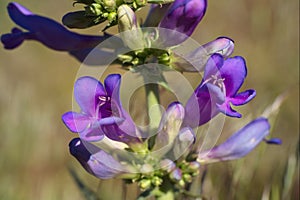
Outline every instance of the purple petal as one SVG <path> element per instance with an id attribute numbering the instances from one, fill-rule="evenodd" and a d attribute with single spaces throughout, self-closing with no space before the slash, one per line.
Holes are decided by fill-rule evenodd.
<path id="1" fill-rule="evenodd" d="M 225 58 L 229 56 L 233 53 L 234 47 L 234 42 L 231 38 L 225 37 L 218 37 L 218 38 L 208 43 L 203 45 L 202 47 L 206 52 L 206 53 L 210 55 L 216 53 L 220 54 Z"/>
<path id="2" fill-rule="evenodd" d="M 206 64 L 203 79 L 204 81 L 208 80 L 212 75 L 220 77 L 220 68 L 222 68 L 224 61 L 224 57 L 219 54 L 213 54 L 209 59 Z"/>
<path id="3" fill-rule="evenodd" d="M 19 29 L 17 28 L 13 28 L 12 31 L 12 33 L 4 34 L 1 37 L 1 41 L 4 45 L 4 48 L 7 49 L 13 49 L 17 47 L 23 43 L 23 42 L 27 37 L 28 33 L 23 32 Z"/>
<path id="4" fill-rule="evenodd" d="M 251 89 L 252 90 L 247 90 L 243 92 L 239 93 L 232 98 L 230 98 L 230 102 L 234 105 L 236 106 L 243 105 L 247 103 L 253 99 L 256 95 L 256 91 Z"/>
<path id="5" fill-rule="evenodd" d="M 83 112 L 91 116 L 95 117 L 96 115 L 96 109 L 100 100 L 99 99 L 100 96 L 106 96 L 106 93 L 104 89 L 102 84 L 99 81 L 92 77 L 89 77 L 85 76 L 87 77 L 82 77 L 77 80 L 74 87 L 74 92 L 75 98 L 76 100 Z"/>
<path id="6" fill-rule="evenodd" d="M 186 113 L 184 121 L 184 125 L 187 126 L 194 128 L 198 126 L 202 125 L 206 123 L 211 119 L 218 114 L 218 110 L 216 104 L 221 104 L 223 103 L 225 99 L 224 94 L 220 88 L 212 84 L 208 83 L 201 87 L 201 85 L 195 90 L 195 94 L 191 96 L 187 103 L 185 107 L 185 113 Z"/>
<path id="7" fill-rule="evenodd" d="M 81 132 L 86 129 L 91 122 L 90 118 L 85 114 L 78 113 L 74 112 L 66 112 L 62 117 L 62 119 L 64 123 L 70 131 L 78 133 Z"/>
<path id="8" fill-rule="evenodd" d="M 200 153 L 197 160 L 201 163 L 207 163 L 220 161 L 231 160 L 240 158 L 244 156 L 254 149 L 269 133 L 270 126 L 266 118 L 259 118 L 251 122 L 234 134 L 222 144 L 204 152 Z"/>
<path id="9" fill-rule="evenodd" d="M 104 151 L 100 150 L 98 153 L 91 155 L 91 156 L 88 162 L 87 162 L 94 175 L 99 178 L 104 179 L 109 179 L 114 177 L 122 173 L 124 173 L 126 172 L 123 166 L 116 160 L 110 155 Z"/>
<path id="10" fill-rule="evenodd" d="M 272 138 L 270 139 L 264 139 L 264 141 L 268 144 L 277 145 L 281 145 L 282 144 L 282 140 L 279 138 Z"/>
<path id="11" fill-rule="evenodd" d="M 224 62 L 223 66 L 221 67 L 220 72 L 223 79 L 224 77 L 224 82 L 226 89 L 226 96 L 230 97 L 235 95 L 242 85 L 247 74 L 247 70 L 246 65 L 244 58 L 240 57 L 241 56 L 237 56 L 235 57 L 226 59 Z"/>
<path id="12" fill-rule="evenodd" d="M 79 133 L 81 139 L 90 142 L 94 142 L 102 140 L 104 136 L 104 134 L 100 125 L 99 121 L 95 121 L 91 123 L 90 123 L 88 128 L 83 131 Z"/>
<path id="13" fill-rule="evenodd" d="M 232 117 L 241 118 L 242 116 L 241 114 L 231 108 L 230 103 L 227 101 L 221 105 L 219 105 L 217 106 L 219 110 L 219 111 L 228 116 Z"/>
<path id="14" fill-rule="evenodd" d="M 104 82 L 105 88 L 106 91 L 108 96 L 112 97 L 116 97 L 113 99 L 119 99 L 119 93 L 121 81 L 121 75 L 119 74 L 112 74 L 108 76 L 107 77 Z"/>

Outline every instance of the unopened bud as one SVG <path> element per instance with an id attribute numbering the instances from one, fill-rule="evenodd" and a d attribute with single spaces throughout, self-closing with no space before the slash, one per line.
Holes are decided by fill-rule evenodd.
<path id="1" fill-rule="evenodd" d="M 119 7 L 117 12 L 118 16 L 118 26 L 120 35 L 124 43 L 130 48 L 134 50 L 137 49 L 143 49 L 144 45 L 143 34 L 137 22 L 136 17 L 134 12 L 128 5 L 124 4 Z"/>
<path id="2" fill-rule="evenodd" d="M 158 186 L 162 184 L 163 180 L 160 178 L 156 176 L 155 175 L 152 179 L 152 181 L 151 181 L 154 186 Z"/>
<path id="3" fill-rule="evenodd" d="M 143 190 L 144 190 L 148 189 L 151 185 L 151 180 L 147 179 L 144 179 L 140 181 L 139 184 L 140 188 Z"/>
<path id="4" fill-rule="evenodd" d="M 174 181 L 180 181 L 182 178 L 182 171 L 178 168 L 174 169 L 170 174 L 170 179 Z"/>

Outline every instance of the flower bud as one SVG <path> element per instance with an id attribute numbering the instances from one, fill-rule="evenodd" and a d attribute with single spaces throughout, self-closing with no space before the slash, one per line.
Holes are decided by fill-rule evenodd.
<path id="1" fill-rule="evenodd" d="M 162 184 L 163 180 L 160 178 L 156 176 L 154 176 L 151 181 L 154 186 L 158 186 Z"/>
<path id="2" fill-rule="evenodd" d="M 106 10 L 111 12 L 116 10 L 117 4 L 116 6 L 116 1 L 114 0 L 103 0 L 103 6 Z"/>
<path id="3" fill-rule="evenodd" d="M 118 16 L 118 26 L 120 35 L 125 45 L 134 50 L 137 49 L 142 49 L 144 46 L 143 34 L 137 22 L 136 17 L 134 12 L 128 5 L 124 4 L 119 7 L 117 12 Z"/>
<path id="4" fill-rule="evenodd" d="M 149 188 L 150 188 L 151 184 L 151 180 L 147 179 L 142 179 L 139 183 L 139 187 L 143 190 L 145 190 Z"/>
<path id="5" fill-rule="evenodd" d="M 206 11 L 207 4 L 206 0 L 175 0 L 171 6 L 167 13 L 159 24 L 159 28 L 163 28 L 160 32 L 164 45 L 169 46 L 174 46 L 181 43 L 186 40 L 190 36 L 191 36 L 194 30 L 203 17 Z M 163 29 L 168 29 L 167 32 Z"/>
<path id="6" fill-rule="evenodd" d="M 170 174 L 170 179 L 174 181 L 180 181 L 182 178 L 182 171 L 178 168 L 174 169 Z"/>
<path id="7" fill-rule="evenodd" d="M 169 159 L 165 159 L 161 161 L 160 164 L 161 168 L 168 172 L 171 172 L 174 168 L 175 170 L 176 165 L 175 164 L 172 160 Z"/>
<path id="8" fill-rule="evenodd" d="M 153 148 L 153 150 L 158 152 L 158 156 L 162 156 L 166 153 L 171 149 L 176 138 L 179 132 L 182 122 L 183 121 L 185 112 L 183 107 L 179 102 L 178 104 L 177 102 L 170 105 L 164 114 L 160 123 L 157 136 L 156 137 L 155 144 Z"/>

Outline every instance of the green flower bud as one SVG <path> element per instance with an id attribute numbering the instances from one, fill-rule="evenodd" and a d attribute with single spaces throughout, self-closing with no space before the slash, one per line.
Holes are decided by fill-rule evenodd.
<path id="1" fill-rule="evenodd" d="M 121 37 L 125 45 L 132 49 L 143 49 L 145 45 L 144 44 L 143 34 L 137 22 L 136 17 L 134 12 L 128 5 L 124 4 L 119 7 L 117 12 L 118 16 L 118 26 L 120 34 Z"/>
<path id="2" fill-rule="evenodd" d="M 103 6 L 106 10 L 110 12 L 115 11 L 117 7 L 116 2 L 115 0 L 103 0 Z"/>
<path id="3" fill-rule="evenodd" d="M 189 174 L 183 174 L 183 180 L 186 182 L 191 183 L 192 181 L 192 176 Z"/>
<path id="4" fill-rule="evenodd" d="M 147 3 L 147 1 L 145 0 L 135 0 L 137 6 L 140 7 L 145 6 Z"/>
<path id="5" fill-rule="evenodd" d="M 163 180 L 160 178 L 156 176 L 155 175 L 152 179 L 152 183 L 154 186 L 158 186 L 162 184 Z"/>
<path id="6" fill-rule="evenodd" d="M 151 184 L 151 180 L 147 179 L 142 179 L 139 183 L 139 187 L 143 190 L 145 190 L 149 188 L 150 188 Z"/>

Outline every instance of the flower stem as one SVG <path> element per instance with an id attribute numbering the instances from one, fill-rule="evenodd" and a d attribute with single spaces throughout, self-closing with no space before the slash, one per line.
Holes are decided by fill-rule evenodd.
<path id="1" fill-rule="evenodd" d="M 161 118 L 162 114 L 160 106 L 159 87 L 159 85 L 155 83 L 145 84 L 146 95 L 147 101 L 147 108 L 149 119 L 149 129 L 150 133 L 158 128 Z"/>

